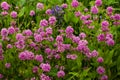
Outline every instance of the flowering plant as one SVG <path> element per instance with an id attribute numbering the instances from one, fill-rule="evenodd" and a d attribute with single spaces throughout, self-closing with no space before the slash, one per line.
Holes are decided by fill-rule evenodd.
<path id="1" fill-rule="evenodd" d="M 90 8 L 86 8 L 82 3 L 77 0 L 69 0 L 65 3 L 62 3 L 62 0 L 61 0 L 59 4 L 53 0 L 49 1 L 50 5 L 47 5 L 47 0 L 42 1 L 40 2 L 32 0 L 28 1 L 21 0 L 15 3 L 17 4 L 13 6 L 12 2 L 4 2 L 6 1 L 1 2 L 1 10 L 0 8 L 1 13 L 0 17 L 3 19 L 0 22 L 0 75 L 0 79 L 5 80 L 9 80 L 13 79 L 18 80 L 119 80 L 120 63 L 119 62 L 120 58 L 119 53 L 120 52 L 119 45 L 120 44 L 119 40 L 120 32 L 119 34 L 120 28 L 120 14 L 115 12 L 115 9 L 111 6 L 104 8 L 104 2 L 101 0 L 97 0 L 92 3 Z M 32 2 L 36 2 L 35 4 Z M 58 6 L 53 6 L 56 5 Z"/>

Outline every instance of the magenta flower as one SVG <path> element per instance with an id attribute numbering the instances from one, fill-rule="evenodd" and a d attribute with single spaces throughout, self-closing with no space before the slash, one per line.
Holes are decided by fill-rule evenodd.
<path id="1" fill-rule="evenodd" d="M 10 34 L 14 34 L 15 32 L 15 28 L 11 26 L 11 27 L 8 28 L 8 33 Z"/>
<path id="2" fill-rule="evenodd" d="M 112 13 L 113 11 L 113 7 L 109 6 L 108 8 L 107 6 L 107 13 Z"/>
<path id="3" fill-rule="evenodd" d="M 100 80 L 108 80 L 108 76 L 107 75 L 103 75 Z"/>
<path id="4" fill-rule="evenodd" d="M 79 34 L 79 36 L 82 40 L 83 39 L 86 37 L 86 34 L 82 32 Z"/>
<path id="5" fill-rule="evenodd" d="M 17 13 L 18 12 L 12 11 L 10 15 L 11 15 L 12 18 L 17 18 Z"/>
<path id="6" fill-rule="evenodd" d="M 62 70 L 61 70 L 57 72 L 57 77 L 59 78 L 63 77 L 62 78 L 65 76 L 65 72 Z"/>
<path id="7" fill-rule="evenodd" d="M 113 39 L 108 39 L 106 42 L 108 46 L 114 46 L 115 43 Z"/>
<path id="8" fill-rule="evenodd" d="M 48 76 L 44 74 L 41 74 L 40 76 L 40 80 L 50 80 L 52 79 Z"/>
<path id="9" fill-rule="evenodd" d="M 79 2 L 76 0 L 72 0 L 71 6 L 75 8 L 79 6 Z"/>
<path id="10" fill-rule="evenodd" d="M 17 33 L 16 36 L 16 40 L 24 40 L 25 38 L 21 33 Z"/>
<path id="11" fill-rule="evenodd" d="M 101 66 L 99 66 L 96 71 L 97 71 L 98 74 L 104 74 L 105 72 L 105 68 Z"/>
<path id="12" fill-rule="evenodd" d="M 45 72 L 50 72 L 51 68 L 50 64 L 46 63 L 45 65 L 45 63 L 41 63 L 40 65 L 41 69 Z"/>
<path id="13" fill-rule="evenodd" d="M 46 33 L 47 35 L 51 35 L 52 33 L 53 32 L 51 27 L 47 27 L 49 28 L 46 28 Z"/>
<path id="14" fill-rule="evenodd" d="M 10 44 L 8 44 L 7 47 L 9 49 L 13 48 L 14 47 Z"/>
<path id="15" fill-rule="evenodd" d="M 32 16 L 36 15 L 35 14 L 35 11 L 33 10 L 31 10 L 29 15 Z"/>
<path id="16" fill-rule="evenodd" d="M 58 35 L 56 39 L 57 42 L 63 42 L 63 37 Z"/>
<path id="17" fill-rule="evenodd" d="M 35 60 L 39 62 L 43 62 L 43 56 L 41 55 L 36 55 L 35 58 Z"/>
<path id="18" fill-rule="evenodd" d="M 49 24 L 51 25 L 55 25 L 56 21 L 56 17 L 55 16 L 51 16 L 50 18 L 49 16 Z"/>
<path id="19" fill-rule="evenodd" d="M 51 9 L 47 9 L 45 13 L 48 15 L 51 15 L 52 14 Z"/>
<path id="20" fill-rule="evenodd" d="M 10 6 L 7 2 L 2 2 L 1 4 L 1 8 L 4 10 L 9 10 Z"/>
<path id="21" fill-rule="evenodd" d="M 101 24 L 103 33 L 104 32 L 109 31 L 109 27 L 108 29 L 109 25 L 108 21 L 103 21 Z"/>
<path id="22" fill-rule="evenodd" d="M 34 53 L 31 52 L 26 50 L 26 51 L 21 52 L 19 55 L 19 59 L 22 60 L 33 60 L 34 58 Z"/>
<path id="23" fill-rule="evenodd" d="M 45 19 L 44 19 L 40 21 L 40 26 L 43 27 L 48 26 L 48 21 Z"/>
<path id="24" fill-rule="evenodd" d="M 92 57 L 97 57 L 98 56 L 98 52 L 95 50 L 94 49 L 91 53 Z"/>
<path id="25" fill-rule="evenodd" d="M 75 16 L 78 17 L 80 17 L 82 15 L 80 11 L 76 11 L 78 12 L 75 12 Z"/>
<path id="26" fill-rule="evenodd" d="M 65 9 L 66 7 L 67 9 L 68 5 L 64 3 L 60 6 Z"/>
<path id="27" fill-rule="evenodd" d="M 8 15 L 8 12 L 7 11 L 3 11 L 2 10 L 1 15 L 4 16 Z"/>
<path id="28" fill-rule="evenodd" d="M 11 66 L 11 64 L 10 63 L 6 63 L 5 66 L 8 70 Z"/>
<path id="29" fill-rule="evenodd" d="M 43 3 L 37 3 L 36 8 L 40 10 L 44 9 L 44 7 Z"/>
<path id="30" fill-rule="evenodd" d="M 88 8 L 86 8 L 85 7 L 84 12 L 88 12 Z"/>
<path id="31" fill-rule="evenodd" d="M 0 72 L 0 79 L 4 78 L 3 77 L 3 76 Z"/>
<path id="32" fill-rule="evenodd" d="M 101 6 L 102 4 L 102 0 L 96 0 L 95 3 L 96 6 Z"/>
<path id="33" fill-rule="evenodd" d="M 65 31 L 66 33 L 66 34 L 70 35 L 73 34 L 74 30 L 71 26 L 68 26 Z"/>
<path id="34" fill-rule="evenodd" d="M 46 48 L 45 51 L 45 53 L 49 55 L 51 53 L 51 49 L 50 48 Z"/>
<path id="35" fill-rule="evenodd" d="M 120 20 L 120 14 L 115 14 L 114 16 L 114 20 Z"/>
<path id="36" fill-rule="evenodd" d="M 103 34 L 99 34 L 97 37 L 97 39 L 99 42 L 104 41 L 105 41 L 105 35 Z"/>
<path id="37" fill-rule="evenodd" d="M 96 14 L 98 13 L 98 9 L 97 6 L 93 6 L 92 8 L 91 6 L 91 13 Z"/>
<path id="38" fill-rule="evenodd" d="M 34 66 L 32 70 L 33 73 L 37 73 L 39 68 L 36 66 Z"/>
<path id="39" fill-rule="evenodd" d="M 41 42 L 43 39 L 41 35 L 39 34 L 34 37 L 34 38 L 36 42 Z"/>
<path id="40" fill-rule="evenodd" d="M 101 63 L 105 61 L 104 60 L 102 57 L 98 57 L 97 60 L 97 62 Z"/>
<path id="41" fill-rule="evenodd" d="M 6 28 L 2 28 L 1 32 L 1 36 L 8 36 L 8 30 Z"/>
<path id="42" fill-rule="evenodd" d="M 23 33 L 24 35 L 28 36 L 32 36 L 33 33 L 32 32 L 29 28 L 28 30 L 24 30 Z"/>

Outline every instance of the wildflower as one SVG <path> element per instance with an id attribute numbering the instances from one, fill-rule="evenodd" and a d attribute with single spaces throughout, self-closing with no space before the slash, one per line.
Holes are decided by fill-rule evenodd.
<path id="1" fill-rule="evenodd" d="M 35 11 L 33 10 L 31 10 L 29 15 L 32 16 L 36 15 L 35 14 Z"/>
<path id="2" fill-rule="evenodd" d="M 1 32 L 1 36 L 8 36 L 8 30 L 6 28 L 2 28 Z"/>
<path id="3" fill-rule="evenodd" d="M 10 63 L 6 63 L 5 66 L 8 70 L 11 66 L 11 64 Z"/>
<path id="4" fill-rule="evenodd" d="M 10 6 L 7 2 L 2 2 L 1 4 L 1 8 L 4 10 L 9 10 Z"/>
<path id="5" fill-rule="evenodd" d="M 96 0 L 95 3 L 96 6 L 101 6 L 102 4 L 102 0 Z"/>
<path id="6" fill-rule="evenodd" d="M 11 27 L 8 28 L 8 34 L 14 34 L 15 32 L 15 28 L 11 26 Z"/>
<path id="7" fill-rule="evenodd" d="M 104 67 L 100 66 L 97 68 L 97 73 L 100 74 L 104 74 L 105 72 L 105 71 Z"/>
<path id="8" fill-rule="evenodd" d="M 40 10 L 44 9 L 44 7 L 43 3 L 37 3 L 36 8 Z"/>
<path id="9" fill-rule="evenodd" d="M 63 77 L 62 78 L 65 76 L 65 72 L 62 70 L 61 70 L 57 72 L 57 77 L 59 78 Z"/>
<path id="10" fill-rule="evenodd" d="M 91 13 L 96 14 L 98 13 L 98 9 L 97 6 L 93 6 L 92 8 L 91 6 Z"/>
<path id="11" fill-rule="evenodd" d="M 56 22 L 56 17 L 55 16 L 51 16 L 49 19 L 49 23 L 50 25 L 54 25 Z"/>
<path id="12" fill-rule="evenodd" d="M 79 2 L 76 0 L 72 0 L 71 6 L 75 8 L 79 6 Z"/>
<path id="13" fill-rule="evenodd" d="M 43 56 L 41 55 L 36 55 L 35 58 L 36 61 L 41 62 L 43 61 Z"/>
<path id="14" fill-rule="evenodd" d="M 12 18 L 17 18 L 17 13 L 18 12 L 12 11 L 10 15 L 11 15 Z"/>
<path id="15" fill-rule="evenodd" d="M 44 72 L 50 72 L 51 68 L 50 64 L 46 63 L 45 65 L 45 63 L 41 63 L 40 66 Z"/>
<path id="16" fill-rule="evenodd" d="M 51 9 L 47 9 L 45 13 L 48 15 L 51 15 L 52 14 Z"/>
<path id="17" fill-rule="evenodd" d="M 101 63 L 105 60 L 101 57 L 98 57 L 97 60 L 97 62 Z"/>
<path id="18" fill-rule="evenodd" d="M 64 4 L 61 5 L 61 7 L 65 9 L 66 7 L 67 9 L 68 5 L 64 3 Z"/>
<path id="19" fill-rule="evenodd" d="M 100 80 L 108 80 L 108 76 L 107 75 L 103 75 Z"/>
<path id="20" fill-rule="evenodd" d="M 44 19 L 40 21 L 40 26 L 43 27 L 48 26 L 48 21 L 45 19 Z"/>

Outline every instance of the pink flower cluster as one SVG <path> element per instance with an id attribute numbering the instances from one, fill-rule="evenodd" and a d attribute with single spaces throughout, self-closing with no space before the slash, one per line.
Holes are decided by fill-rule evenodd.
<path id="1" fill-rule="evenodd" d="M 26 51 L 21 52 L 19 55 L 19 59 L 22 60 L 33 60 L 34 58 L 34 53 L 31 52 L 26 50 Z"/>
<path id="2" fill-rule="evenodd" d="M 46 63 L 45 65 L 45 63 L 41 63 L 40 66 L 41 69 L 45 72 L 50 72 L 51 68 L 50 64 Z"/>

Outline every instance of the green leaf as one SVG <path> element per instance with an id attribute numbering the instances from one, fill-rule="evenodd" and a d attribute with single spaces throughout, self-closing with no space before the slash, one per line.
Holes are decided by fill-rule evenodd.
<path id="1" fill-rule="evenodd" d="M 20 10 L 20 14 L 19 12 L 18 17 L 22 17 L 24 15 L 26 8 L 24 7 Z"/>
<path id="2" fill-rule="evenodd" d="M 113 50 L 108 53 L 107 51 L 105 58 L 104 57 L 105 60 L 106 65 L 107 64 L 111 64 L 113 55 L 114 54 L 114 50 Z"/>
<path id="3" fill-rule="evenodd" d="M 117 60 L 117 70 L 120 71 L 120 55 Z"/>

